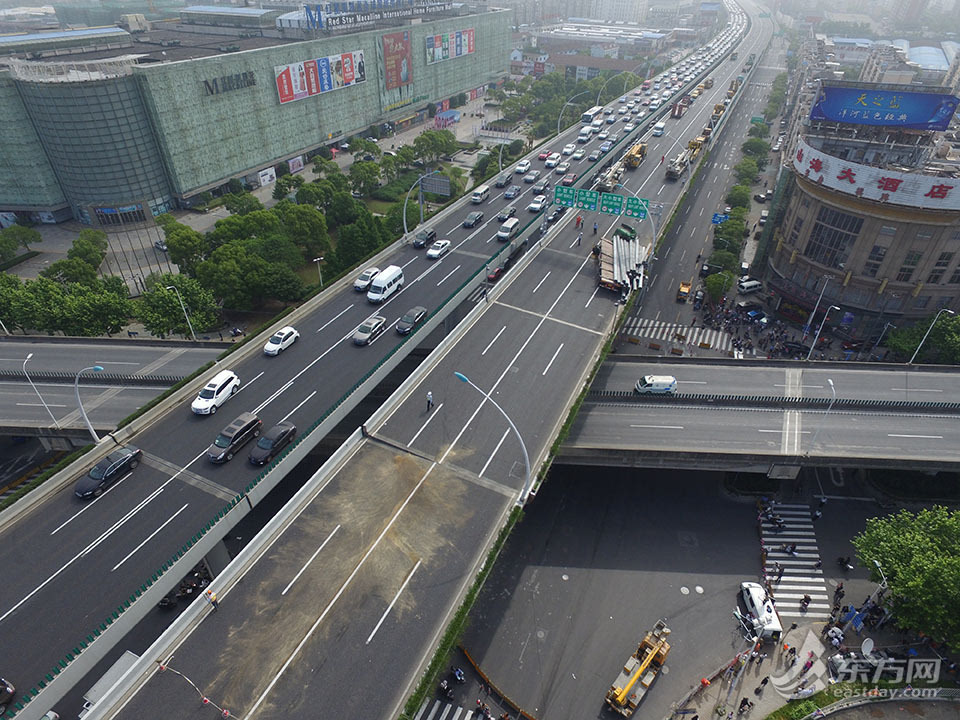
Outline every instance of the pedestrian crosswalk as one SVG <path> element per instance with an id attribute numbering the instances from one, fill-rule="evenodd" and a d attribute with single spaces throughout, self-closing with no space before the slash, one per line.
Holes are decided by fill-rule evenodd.
<path id="1" fill-rule="evenodd" d="M 484 716 L 477 710 L 470 709 L 437 699 L 426 699 L 414 719 L 415 720 L 472 720 L 478 720 Z"/>
<path id="2" fill-rule="evenodd" d="M 732 335 L 725 331 L 697 326 L 688 326 L 644 318 L 632 317 L 624 325 L 623 332 L 627 335 L 640 338 L 647 338 L 697 348 L 710 349 L 726 352 L 733 350 Z M 744 356 L 752 356 L 756 354 L 755 349 L 742 351 Z"/>
<path id="3" fill-rule="evenodd" d="M 820 620 L 829 618 L 832 605 L 823 575 L 822 560 L 816 540 L 810 506 L 803 504 L 777 503 L 773 508 L 773 513 L 784 521 L 781 528 L 775 522 L 764 519 L 761 523 L 761 537 L 767 552 L 764 570 L 771 587 L 780 617 Z M 801 601 L 804 595 L 810 595 L 811 601 L 806 611 L 800 611 Z M 781 548 L 785 545 L 797 545 L 793 554 Z"/>

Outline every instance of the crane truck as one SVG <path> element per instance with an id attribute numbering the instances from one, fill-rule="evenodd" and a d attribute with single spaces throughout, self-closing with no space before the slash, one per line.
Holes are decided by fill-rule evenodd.
<path id="1" fill-rule="evenodd" d="M 630 148 L 624 158 L 627 169 L 635 169 L 642 163 L 645 158 L 647 146 L 645 142 L 638 142 Z"/>
<path id="2" fill-rule="evenodd" d="M 666 625 L 665 618 L 657 621 L 653 629 L 648 631 L 636 650 L 627 660 L 616 680 L 606 695 L 606 702 L 615 711 L 624 717 L 630 717 L 634 712 L 664 664 L 670 649 L 667 639 L 671 631 Z"/>
<path id="3" fill-rule="evenodd" d="M 676 180 L 680 178 L 687 167 L 692 165 L 698 156 L 706 140 L 703 136 L 699 136 L 690 140 L 686 149 L 668 162 L 666 170 L 666 179 L 671 180 Z"/>

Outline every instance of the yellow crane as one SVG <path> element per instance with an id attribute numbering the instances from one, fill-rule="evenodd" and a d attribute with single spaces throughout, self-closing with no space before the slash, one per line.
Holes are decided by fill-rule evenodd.
<path id="1" fill-rule="evenodd" d="M 670 646 L 667 639 L 671 631 L 666 625 L 666 620 L 662 619 L 657 622 L 652 630 L 648 631 L 635 652 L 628 659 L 616 680 L 606 695 L 606 701 L 611 708 L 625 717 L 630 717 L 655 679 L 663 665 L 670 650 Z"/>

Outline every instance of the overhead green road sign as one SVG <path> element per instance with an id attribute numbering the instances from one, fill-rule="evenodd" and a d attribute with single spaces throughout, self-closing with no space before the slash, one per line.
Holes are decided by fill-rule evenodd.
<path id="1" fill-rule="evenodd" d="M 646 218 L 649 208 L 649 200 L 647 199 L 632 197 L 626 197 L 626 208 L 624 212 L 625 216 L 642 220 Z"/>
<path id="2" fill-rule="evenodd" d="M 600 212 L 605 214 L 616 215 L 622 214 L 624 203 L 624 197 L 618 194 L 606 193 L 602 193 L 600 201 Z"/>
<path id="3" fill-rule="evenodd" d="M 600 198 L 600 193 L 592 190 L 581 189 L 577 191 L 577 197 L 576 206 L 577 208 L 589 211 L 596 211 Z"/>
<path id="4" fill-rule="evenodd" d="M 554 203 L 570 208 L 575 207 L 576 199 L 576 189 L 572 187 L 562 186 L 556 186 L 554 189 Z"/>

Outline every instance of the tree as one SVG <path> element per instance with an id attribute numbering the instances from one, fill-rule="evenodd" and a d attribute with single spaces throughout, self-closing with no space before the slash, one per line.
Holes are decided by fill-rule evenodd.
<path id="1" fill-rule="evenodd" d="M 753 123 L 748 131 L 748 136 L 752 138 L 763 138 L 769 136 L 770 130 L 768 126 L 764 123 Z"/>
<path id="2" fill-rule="evenodd" d="M 936 641 L 956 646 L 960 641 L 960 615 L 956 612 L 960 604 L 960 513 L 940 505 L 914 513 L 904 509 L 893 515 L 867 519 L 866 530 L 854 537 L 853 542 L 859 562 L 870 570 L 872 580 L 879 581 L 885 576 L 889 590 L 889 608 L 898 626 L 903 630 L 920 631 Z"/>
<path id="3" fill-rule="evenodd" d="M 766 157 L 770 150 L 770 144 L 760 138 L 754 137 L 742 143 L 741 150 L 744 155 L 756 158 Z"/>
<path id="4" fill-rule="evenodd" d="M 196 280 L 181 274 L 149 275 L 146 281 L 148 292 L 141 296 L 136 308 L 136 316 L 152 334 L 162 336 L 177 333 L 188 336 L 189 328 L 178 298 L 175 292 L 166 288 L 173 286 L 178 289 L 195 331 L 199 332 L 214 326 L 218 317 L 218 309 L 213 295 Z"/>
<path id="5" fill-rule="evenodd" d="M 61 298 L 64 304 L 58 329 L 70 336 L 91 337 L 109 333 L 116 333 L 126 324 L 131 314 L 132 306 L 127 296 L 109 292 L 99 285 L 93 287 L 76 283 L 69 286 L 69 291 Z"/>
<path id="6" fill-rule="evenodd" d="M 751 197 L 749 187 L 742 185 L 735 185 L 727 192 L 726 201 L 731 207 L 740 207 L 749 209 Z"/>
<path id="7" fill-rule="evenodd" d="M 84 229 L 78 235 L 67 254 L 68 258 L 80 260 L 90 265 L 94 270 L 98 269 L 104 258 L 108 247 L 107 236 L 102 230 Z"/>
<path id="8" fill-rule="evenodd" d="M 328 220 L 336 227 L 340 227 L 351 224 L 356 220 L 358 212 L 358 204 L 350 194 L 346 192 L 336 192 L 332 197 L 327 213 Z"/>
<path id="9" fill-rule="evenodd" d="M 19 246 L 15 237 L 8 235 L 5 232 L 0 234 L 0 261 L 7 261 L 16 257 Z"/>
<path id="10" fill-rule="evenodd" d="M 365 196 L 369 196 L 373 192 L 379 187 L 380 169 L 379 165 L 375 162 L 359 161 L 361 162 L 354 162 L 349 171 L 351 185 L 354 190 Z"/>
<path id="11" fill-rule="evenodd" d="M 301 175 L 294 175 L 289 173 L 278 178 L 274 186 L 272 193 L 273 199 L 280 201 L 293 191 L 295 191 L 303 185 L 305 181 Z"/>
<path id="12" fill-rule="evenodd" d="M 336 253 L 337 267 L 346 268 L 353 266 L 369 254 L 365 242 L 364 231 L 356 224 L 351 224 L 340 228 L 339 240 Z"/>
<path id="13" fill-rule="evenodd" d="M 711 253 L 708 261 L 714 271 L 720 270 L 727 271 L 731 273 L 736 273 L 739 269 L 739 257 L 728 251 L 722 250 Z"/>
<path id="14" fill-rule="evenodd" d="M 518 155 L 523 152 L 524 146 L 524 142 L 520 139 L 516 139 L 511 142 L 508 146 L 507 151 L 512 158 Z"/>
<path id="15" fill-rule="evenodd" d="M 459 147 L 453 134 L 448 130 L 426 130 L 415 139 L 413 146 L 416 157 L 422 160 L 428 167 L 436 162 L 441 156 L 453 154 Z"/>
<path id="16" fill-rule="evenodd" d="M 9 328 L 12 327 L 21 327 L 18 322 L 14 310 L 15 300 L 22 290 L 22 285 L 20 280 L 17 276 L 6 273 L 0 273 L 0 317 L 4 318 Z"/>
<path id="17" fill-rule="evenodd" d="M 754 182 L 757 176 L 758 170 L 756 161 L 748 157 L 741 160 L 734 168 L 734 172 L 738 179 L 739 184 L 749 186 Z"/>
<path id="18" fill-rule="evenodd" d="M 960 317 L 944 314 L 934 324 L 916 361 L 949 364 L 960 364 Z M 905 358 L 910 358 L 920 345 L 924 335 L 935 320 L 934 316 L 920 321 L 911 326 L 893 329 L 886 337 L 885 342 L 887 347 Z"/>
<path id="19" fill-rule="evenodd" d="M 244 215 L 259 210 L 263 210 L 263 204 L 254 196 L 250 192 L 245 192 L 239 195 L 231 194 L 226 196 L 224 200 L 224 205 L 228 211 L 235 215 Z"/>
<path id="20" fill-rule="evenodd" d="M 97 269 L 86 262 L 77 257 L 69 257 L 53 263 L 39 274 L 43 277 L 48 278 L 64 285 L 76 283 L 92 286 L 97 285 Z"/>
<path id="21" fill-rule="evenodd" d="M 15 224 L 5 229 L 0 230 L 0 235 L 6 238 L 5 242 L 12 240 L 17 247 L 21 247 L 30 252 L 30 243 L 38 243 L 43 240 L 42 235 L 36 229 L 16 224 Z"/>
<path id="22" fill-rule="evenodd" d="M 232 178 L 226 183 L 225 187 L 227 192 L 233 194 L 242 194 L 244 191 L 244 187 L 241 181 L 237 178 Z"/>
<path id="23" fill-rule="evenodd" d="M 325 216 L 314 207 L 307 205 L 298 205 L 289 209 L 283 218 L 284 227 L 289 237 L 295 244 L 304 249 L 310 257 L 329 255 L 331 251 Z"/>
<path id="24" fill-rule="evenodd" d="M 710 275 L 704 279 L 704 285 L 706 292 L 713 302 L 718 302 L 727 292 L 732 287 L 734 280 L 734 274 L 727 272 L 721 272 Z"/>
<path id="25" fill-rule="evenodd" d="M 178 265 L 181 271 L 190 275 L 194 274 L 197 266 L 206 256 L 210 249 L 209 241 L 202 234 L 186 225 L 179 223 L 173 223 L 165 229 L 167 247 L 171 261 Z"/>

